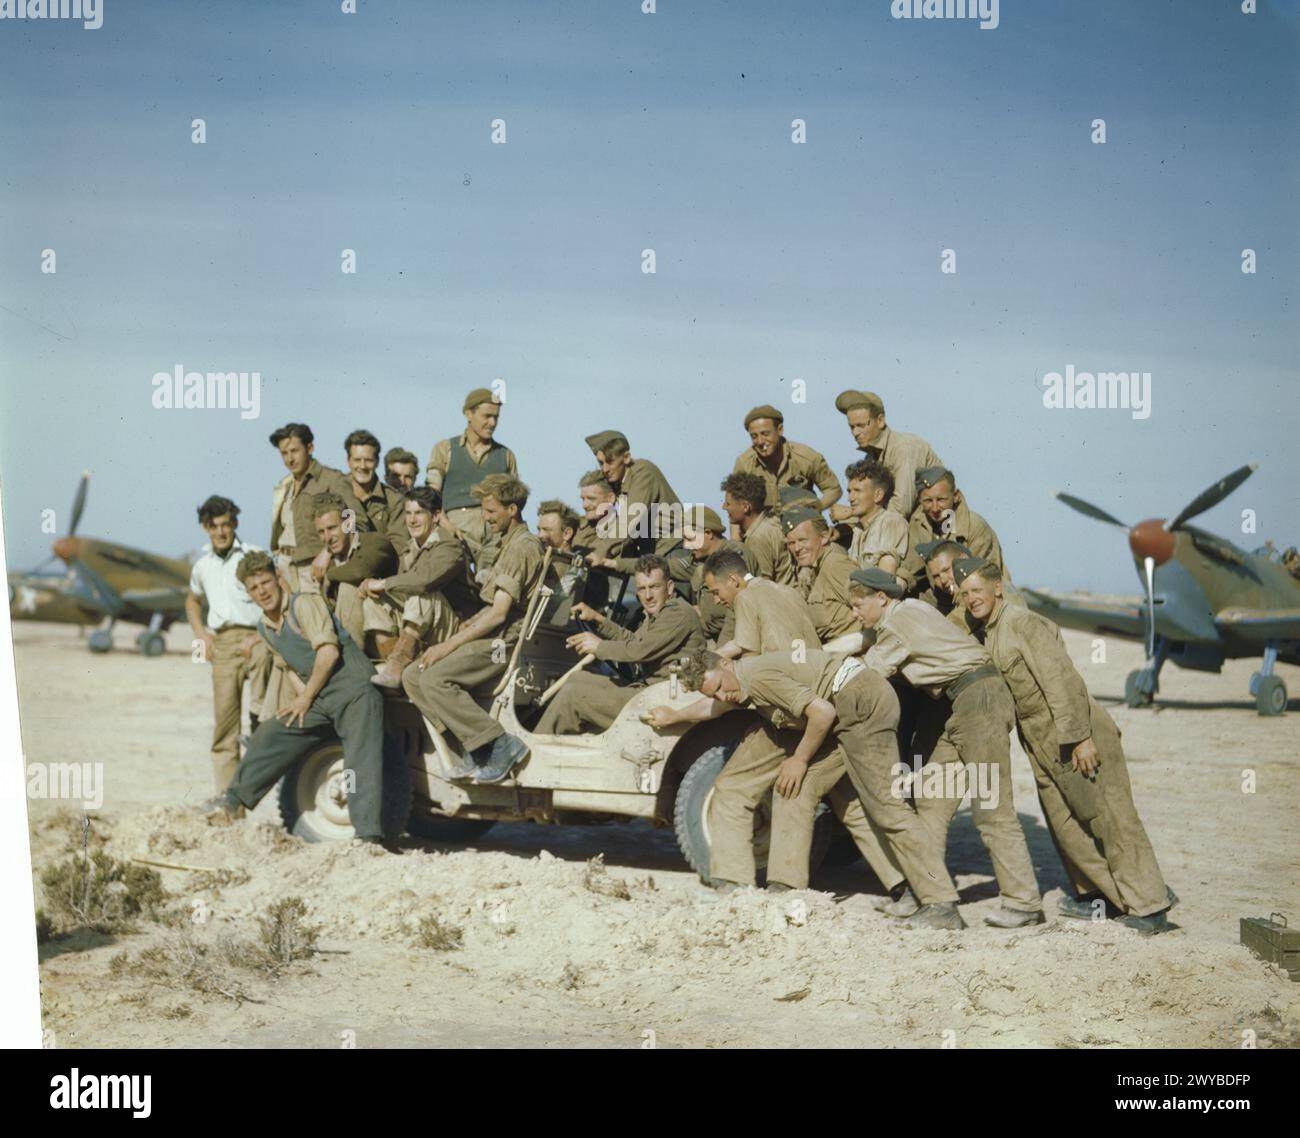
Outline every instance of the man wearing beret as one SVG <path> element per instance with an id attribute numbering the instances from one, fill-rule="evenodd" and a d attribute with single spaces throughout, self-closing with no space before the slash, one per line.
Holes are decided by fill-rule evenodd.
<path id="1" fill-rule="evenodd" d="M 1063 916 L 1086 919 L 1108 915 L 1146 935 L 1167 931 L 1167 912 L 1176 899 L 1164 881 L 1147 833 L 1135 808 L 1119 731 L 1106 711 L 1092 699 L 1067 652 L 1058 628 L 1047 618 L 1006 602 L 999 568 L 985 559 L 962 559 L 953 567 L 967 608 L 984 629 L 984 642 L 1012 693 L 1019 736 L 1033 768 L 1043 812 L 1076 896 L 1062 898 L 1059 907 Z"/>
<path id="2" fill-rule="evenodd" d="M 896 572 L 912 594 L 924 589 L 924 558 L 917 548 L 927 543 L 945 540 L 955 541 L 967 548 L 973 556 L 988 558 L 1005 570 L 1001 547 L 996 534 L 984 518 L 969 508 L 962 493 L 956 486 L 955 477 L 951 471 L 941 466 L 919 471 L 917 478 L 918 504 L 909 521 L 909 554 Z"/>
<path id="3" fill-rule="evenodd" d="M 875 639 L 862 661 L 886 680 L 896 675 L 931 697 L 936 740 L 926 762 L 931 774 L 938 774 L 947 763 L 964 765 L 964 779 L 923 777 L 913 780 L 914 809 L 897 796 L 891 770 L 850 760 L 850 770 L 869 814 L 892 840 L 903 834 L 926 833 L 931 839 L 921 863 L 902 864 L 921 908 L 909 919 L 913 927 L 958 929 L 966 927 L 957 908 L 958 893 L 942 861 L 947 828 L 963 796 L 945 789 L 965 782 L 970 789 L 973 821 L 991 859 L 1001 895 L 1002 907 L 984 920 L 995 927 L 1016 928 L 1043 922 L 1042 903 L 1025 837 L 1016 814 L 1012 791 L 1009 733 L 1015 721 L 1015 709 L 1006 685 L 986 649 L 921 600 L 902 600 L 902 588 L 893 575 L 871 568 L 854 570 L 850 591 L 854 613 L 864 629 L 875 631 Z"/>
<path id="4" fill-rule="evenodd" d="M 876 393 L 866 391 L 848 390 L 837 395 L 835 406 L 845 416 L 856 444 L 870 460 L 881 462 L 893 474 L 895 490 L 887 508 L 905 518 L 909 518 L 915 506 L 915 477 L 917 472 L 927 467 L 940 465 L 941 461 L 930 444 L 921 437 L 892 429 L 886 423 L 883 401 Z M 852 516 L 852 506 L 832 507 L 831 520 L 846 521 Z"/>
<path id="5" fill-rule="evenodd" d="M 717 512 L 707 507 L 697 507 L 687 518 L 684 547 L 689 554 L 689 576 L 683 576 L 683 566 L 669 562 L 674 578 L 686 584 L 690 599 L 700 617 L 706 636 L 711 643 L 723 643 L 730 637 L 734 619 L 730 609 L 717 601 L 707 584 L 706 564 L 713 555 L 726 552 L 739 556 L 747 574 L 754 570 L 745 544 L 725 538 L 726 529 Z"/>
<path id="6" fill-rule="evenodd" d="M 879 462 L 864 459 L 849 466 L 846 470 L 849 504 L 854 513 L 849 552 L 850 558 L 861 568 L 875 566 L 895 573 L 906 558 L 909 526 L 906 519 L 888 508 L 894 494 L 894 481 L 889 469 Z"/>
<path id="7" fill-rule="evenodd" d="M 826 642 L 857 629 L 849 595 L 850 575 L 856 566 L 842 546 L 834 542 L 834 533 L 820 512 L 804 507 L 783 512 L 782 524 L 786 531 L 786 543 L 795 564 L 813 575 L 806 598 L 821 642 Z"/>
<path id="8" fill-rule="evenodd" d="M 770 405 L 762 405 L 749 411 L 743 422 L 751 440 L 751 446 L 737 458 L 733 472 L 754 474 L 763 478 L 767 486 L 766 506 L 774 510 L 780 505 L 779 490 L 785 486 L 795 486 L 808 490 L 817 501 L 817 509 L 829 509 L 839 498 L 843 489 L 822 454 L 811 447 L 784 439 L 782 413 Z"/>
<path id="9" fill-rule="evenodd" d="M 586 441 L 596 458 L 599 468 L 616 495 L 616 505 L 612 515 L 606 517 L 604 527 L 627 540 L 626 558 L 631 564 L 603 566 L 630 573 L 638 557 L 650 554 L 665 558 L 682 543 L 682 531 L 685 520 L 681 501 L 658 466 L 649 460 L 633 458 L 626 435 L 616 430 L 605 430 L 586 437 Z M 613 536 L 608 531 L 601 536 Z"/>
<path id="10" fill-rule="evenodd" d="M 517 460 L 510 449 L 494 440 L 503 404 L 489 388 L 478 388 L 468 393 L 462 406 L 467 425 L 461 434 L 438 442 L 432 450 L 426 469 L 426 484 L 441 492 L 445 519 L 466 543 L 473 558 L 476 577 L 482 581 L 496 558 L 501 538 L 485 523 L 482 510 L 472 488 L 490 474 L 503 474 L 518 479 Z"/>
<path id="11" fill-rule="evenodd" d="M 748 552 L 755 574 L 785 585 L 795 585 L 797 581 L 796 569 L 788 551 L 780 521 L 766 506 L 767 485 L 757 474 L 733 473 L 723 480 L 720 487 L 724 495 L 723 502 L 724 510 Z"/>
<path id="12" fill-rule="evenodd" d="M 726 893 L 755 883 L 756 869 L 753 846 L 755 810 L 771 798 L 771 822 L 767 875 L 769 891 L 807 888 L 813 825 L 819 803 L 825 797 L 890 895 L 899 896 L 906 885 L 903 871 L 881 832 L 872 824 L 844 779 L 846 752 L 876 754 L 888 769 L 897 763 L 897 700 L 891 686 L 859 663 L 814 649 L 795 653 L 787 648 L 733 661 L 709 652 L 696 653 L 681 670 L 680 683 L 706 697 L 677 710 L 665 705 L 653 709 L 647 718 L 658 728 L 715 718 L 741 707 L 755 709 L 762 718 L 734 750 L 716 780 L 709 805 L 710 857 L 708 883 Z"/>

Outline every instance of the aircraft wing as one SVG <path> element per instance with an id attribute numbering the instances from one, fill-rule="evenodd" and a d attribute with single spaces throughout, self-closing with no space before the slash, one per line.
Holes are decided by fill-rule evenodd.
<path id="1" fill-rule="evenodd" d="M 1300 608 L 1280 609 L 1252 609 L 1231 607 L 1218 612 L 1214 622 L 1223 630 L 1264 642 L 1274 640 L 1300 640 Z"/>
<path id="2" fill-rule="evenodd" d="M 1049 618 L 1061 627 L 1138 639 L 1145 638 L 1146 628 L 1142 602 L 1137 598 L 1122 598 L 1111 600 L 1085 595 L 1063 595 L 1025 588 L 1019 588 L 1031 610 Z"/>
<path id="3" fill-rule="evenodd" d="M 185 591 L 169 587 L 162 588 L 129 590 L 120 594 L 122 602 L 129 608 L 151 613 L 160 612 L 167 615 L 184 613 Z"/>

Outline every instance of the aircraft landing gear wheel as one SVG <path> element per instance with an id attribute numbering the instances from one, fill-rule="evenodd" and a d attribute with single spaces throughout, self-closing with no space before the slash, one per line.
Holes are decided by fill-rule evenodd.
<path id="1" fill-rule="evenodd" d="M 161 656 L 165 650 L 165 641 L 161 633 L 145 631 L 136 639 L 140 653 L 147 657 L 154 657 Z"/>
<path id="2" fill-rule="evenodd" d="M 97 629 L 88 636 L 88 647 L 91 652 L 98 653 L 106 653 L 112 650 L 113 641 L 110 633 L 102 629 Z"/>
<path id="3" fill-rule="evenodd" d="M 1258 676 L 1255 696 L 1258 713 L 1263 716 L 1277 716 L 1283 714 L 1287 705 L 1288 696 L 1283 680 L 1278 675 Z"/>
<path id="4" fill-rule="evenodd" d="M 1127 706 L 1133 708 L 1148 707 L 1152 704 L 1154 697 L 1150 682 L 1144 669 L 1131 671 L 1126 678 L 1125 685 L 1125 702 Z"/>

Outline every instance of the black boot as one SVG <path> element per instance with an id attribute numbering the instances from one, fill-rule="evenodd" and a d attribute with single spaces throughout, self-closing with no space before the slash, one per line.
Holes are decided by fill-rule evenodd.
<path id="1" fill-rule="evenodd" d="M 509 734 L 504 733 L 493 741 L 489 748 L 485 747 L 478 750 L 489 750 L 486 761 L 482 762 L 473 778 L 475 784 L 496 784 L 507 778 L 516 765 L 528 755 L 529 749 L 521 740 Z"/>

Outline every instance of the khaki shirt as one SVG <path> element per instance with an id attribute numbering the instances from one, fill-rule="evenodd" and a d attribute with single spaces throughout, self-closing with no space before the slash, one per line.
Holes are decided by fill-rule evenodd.
<path id="1" fill-rule="evenodd" d="M 863 658 L 865 664 L 887 679 L 899 672 L 909 684 L 937 698 L 947 686 L 972 669 L 991 663 L 990 653 L 967 633 L 963 632 L 931 606 L 918 599 L 888 601 L 884 615 L 875 630 L 876 639 Z"/>
<path id="2" fill-rule="evenodd" d="M 704 632 L 694 608 L 680 597 L 670 596 L 661 610 L 653 616 L 647 615 L 635 631 L 631 631 L 605 618 L 598 626 L 598 634 L 603 638 L 595 653 L 597 660 L 639 664 L 646 679 L 668 679 L 671 664 L 705 646 Z"/>
<path id="3" fill-rule="evenodd" d="M 783 651 L 789 654 L 818 648 L 821 642 L 811 608 L 796 589 L 758 577 L 750 577 L 733 602 L 735 625 L 731 639 L 749 656 Z"/>
<path id="4" fill-rule="evenodd" d="M 859 630 L 861 626 L 853 613 L 849 596 L 850 574 L 858 567 L 842 547 L 832 542 L 824 547 L 814 567 L 816 574 L 808 593 L 807 604 L 811 612 L 821 641 L 828 641 L 846 633 Z"/>
<path id="5" fill-rule="evenodd" d="M 599 534 L 596 526 L 585 520 L 574 535 L 573 546 L 576 551 L 593 555 L 600 558 L 620 559 L 627 544 L 625 539 L 617 537 L 604 537 Z"/>
<path id="6" fill-rule="evenodd" d="M 734 668 L 742 699 L 766 718 L 779 730 L 799 726 L 807 706 L 816 699 L 833 700 L 833 682 L 844 662 L 844 657 L 810 649 L 797 663 L 787 650 L 742 658 L 734 663 Z"/>
<path id="7" fill-rule="evenodd" d="M 917 545 L 933 541 L 948 539 L 958 542 L 970 549 L 973 556 L 990 560 L 1004 571 L 1004 579 L 1008 576 L 997 536 L 985 520 L 968 507 L 961 491 L 957 491 L 954 497 L 954 504 L 948 532 L 936 531 L 919 505 L 909 521 L 908 555 L 896 574 L 908 583 L 909 588 L 915 588 L 926 579 L 924 558 L 917 551 Z"/>
<path id="8" fill-rule="evenodd" d="M 894 430 L 886 425 L 874 444 L 860 448 L 867 456 L 882 463 L 894 477 L 895 487 L 887 508 L 905 518 L 910 518 L 916 504 L 915 478 L 918 472 L 932 467 L 943 466 L 942 462 L 928 442 L 918 436 Z"/>
<path id="9" fill-rule="evenodd" d="M 470 556 L 464 541 L 444 524 L 435 527 L 423 543 L 418 544 L 409 536 L 393 575 L 386 578 L 386 591 L 399 601 L 440 591 L 459 618 L 464 620 L 477 609 L 477 599 L 470 573 Z"/>
<path id="10" fill-rule="evenodd" d="M 651 552 L 662 557 L 682 543 L 681 529 L 685 519 L 681 501 L 658 466 L 646 459 L 634 459 L 625 472 L 615 492 L 618 497 L 617 507 L 623 526 L 619 531 L 626 539 L 626 556 L 615 558 L 620 571 L 631 573 L 637 557 Z"/>
<path id="11" fill-rule="evenodd" d="M 706 636 L 720 645 L 733 638 L 735 618 L 734 611 L 716 602 L 705 585 L 704 560 L 693 562 L 689 585 L 691 596 L 701 620 Z M 719 548 L 743 556 L 750 572 L 754 572 L 753 559 L 748 549 L 741 541 L 725 540 Z"/>
<path id="12" fill-rule="evenodd" d="M 273 552 L 289 546 L 293 549 L 292 564 L 299 566 L 309 564 L 322 548 L 312 516 L 315 496 L 329 491 L 343 500 L 344 507 L 352 511 L 359 530 L 370 529 L 369 520 L 352 493 L 348 476 L 313 459 L 300 486 L 296 485 L 292 475 L 287 474 L 276 486 L 273 499 L 273 519 L 271 545 Z"/>
<path id="13" fill-rule="evenodd" d="M 482 603 L 491 605 L 499 589 L 510 596 L 512 603 L 501 637 L 512 642 L 520 633 L 532 592 L 541 581 L 544 553 L 540 540 L 529 531 L 525 522 L 516 522 L 503 539 L 496 559 L 480 592 Z"/>
<path id="14" fill-rule="evenodd" d="M 737 457 L 733 472 L 760 475 L 767 484 L 766 506 L 771 510 L 780 506 L 779 489 L 786 486 L 795 486 L 807 489 L 820 499 L 833 494 L 832 501 L 839 499 L 843 488 L 821 453 L 806 445 L 785 439 L 781 463 L 774 473 L 751 447 Z"/>
<path id="15" fill-rule="evenodd" d="M 1016 707 L 1017 722 L 1026 745 L 1044 762 L 1058 762 L 1061 748 L 1072 746 L 1092 735 L 1093 700 L 1065 648 L 1059 629 L 1048 618 L 1002 601 L 985 623 L 985 644 L 1008 685 Z M 1098 705 L 1095 711 L 1106 714 Z"/>
<path id="16" fill-rule="evenodd" d="M 316 651 L 326 645 L 340 646 L 330 611 L 324 599 L 318 594 L 302 593 L 294 604 L 295 623 L 301 633 Z M 285 659 L 262 638 L 270 653 L 272 669 L 261 713 L 268 718 L 289 702 L 302 688 L 306 678 L 298 676 Z M 272 625 L 263 615 L 262 623 L 278 632 L 287 616 L 290 600 L 287 594 L 280 624 Z"/>
<path id="17" fill-rule="evenodd" d="M 451 440 L 443 439 L 435 444 L 426 465 L 426 484 L 439 489 L 450 466 L 451 458 Z M 496 449 L 504 449 L 506 453 L 506 461 L 507 473 L 514 478 L 518 477 L 517 461 L 512 451 L 494 439 L 477 455 L 469 448 L 469 433 L 467 428 L 458 439 L 459 443 L 466 451 L 467 456 L 477 465 L 481 466 L 489 453 Z"/>
<path id="18" fill-rule="evenodd" d="M 771 512 L 766 512 L 744 534 L 743 541 L 754 567 L 755 574 L 785 585 L 795 585 L 798 578 L 795 566 L 790 556 L 780 522 Z"/>
<path id="19" fill-rule="evenodd" d="M 907 519 L 889 509 L 882 509 L 864 526 L 859 519 L 853 527 L 848 554 L 858 567 L 864 568 L 877 566 L 883 556 L 890 555 L 896 559 L 896 569 L 904 563 L 908 554 L 909 525 Z"/>
<path id="20" fill-rule="evenodd" d="M 377 478 L 371 493 L 367 497 L 357 498 L 366 520 L 358 523 L 358 529 L 365 529 L 367 521 L 371 530 L 385 536 L 396 551 L 400 551 L 410 538 L 405 522 L 405 493 L 389 486 Z"/>

